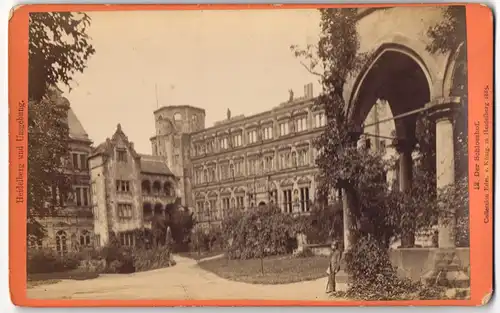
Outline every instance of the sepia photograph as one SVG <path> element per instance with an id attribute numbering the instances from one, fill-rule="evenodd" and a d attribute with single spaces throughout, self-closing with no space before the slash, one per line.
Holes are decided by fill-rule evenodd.
<path id="1" fill-rule="evenodd" d="M 27 295 L 28 299 L 119 300 L 295 300 L 320 301 L 458 300 L 470 299 L 468 90 L 466 8 L 460 5 L 298 9 L 190 10 L 125 10 L 74 12 L 33 12 L 29 14 L 27 132 Z"/>

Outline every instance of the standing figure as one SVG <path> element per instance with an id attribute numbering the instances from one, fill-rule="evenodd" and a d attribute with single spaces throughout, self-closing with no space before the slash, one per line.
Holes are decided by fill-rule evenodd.
<path id="1" fill-rule="evenodd" d="M 337 242 L 333 241 L 331 245 L 331 250 L 329 266 L 327 269 L 328 279 L 326 290 L 326 293 L 331 293 L 335 291 L 335 277 L 336 273 L 340 270 L 340 264 L 342 255 Z"/>

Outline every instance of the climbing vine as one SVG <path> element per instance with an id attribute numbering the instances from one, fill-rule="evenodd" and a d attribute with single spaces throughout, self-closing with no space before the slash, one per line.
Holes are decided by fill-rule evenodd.
<path id="1" fill-rule="evenodd" d="M 414 169 L 412 186 L 403 193 L 393 189 L 387 184 L 386 174 L 394 165 L 393 161 L 385 159 L 381 153 L 374 153 L 357 144 L 362 131 L 353 119 L 352 109 L 345 100 L 344 94 L 347 82 L 358 75 L 363 67 L 372 59 L 373 53 L 359 53 L 359 35 L 356 28 L 358 13 L 357 9 L 320 9 L 321 33 L 317 46 L 310 45 L 303 49 L 291 45 L 292 50 L 309 72 L 318 76 L 322 85 L 322 93 L 316 98 L 316 105 L 324 106 L 327 123 L 324 131 L 314 143 L 319 153 L 316 161 L 320 171 L 318 180 L 320 193 L 324 198 L 335 190 L 342 190 L 349 197 L 352 241 L 353 245 L 346 255 L 347 269 L 354 278 L 348 293 L 353 297 L 371 298 L 365 291 L 376 291 L 375 299 L 400 298 L 403 291 L 414 294 L 422 291 L 419 285 L 400 280 L 390 262 L 387 249 L 392 241 L 401 237 L 407 232 L 415 232 L 419 230 L 430 230 L 436 223 L 439 216 L 449 213 L 451 208 L 462 200 L 458 195 L 461 184 L 450 186 L 449 190 L 438 195 L 435 189 L 435 134 L 430 119 L 420 115 L 417 124 L 417 151 L 422 156 Z M 444 28 L 439 28 L 433 32 L 439 39 L 439 32 Z M 442 296 L 438 289 L 437 293 Z"/>

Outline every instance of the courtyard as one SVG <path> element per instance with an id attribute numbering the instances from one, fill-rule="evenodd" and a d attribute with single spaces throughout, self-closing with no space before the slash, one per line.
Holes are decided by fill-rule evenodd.
<path id="1" fill-rule="evenodd" d="M 39 285 L 27 290 L 27 296 L 31 299 L 80 299 L 103 300 L 115 299 L 138 300 L 152 300 L 156 299 L 171 300 L 239 299 L 262 300 L 278 299 L 283 300 L 325 300 L 329 299 L 325 292 L 326 277 L 308 281 L 279 285 L 262 285 L 231 281 L 220 277 L 201 268 L 195 260 L 179 256 L 173 256 L 178 265 L 172 267 L 144 272 L 129 274 L 105 274 L 95 279 L 79 281 L 73 280 L 65 280 L 51 285 Z"/>

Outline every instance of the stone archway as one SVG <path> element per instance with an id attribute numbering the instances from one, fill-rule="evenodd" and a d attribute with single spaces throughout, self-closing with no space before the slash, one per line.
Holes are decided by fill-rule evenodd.
<path id="1" fill-rule="evenodd" d="M 362 124 L 371 109 L 378 99 L 382 99 L 388 101 L 393 115 L 400 115 L 415 110 L 423 108 L 431 99 L 432 82 L 423 61 L 413 52 L 409 48 L 391 45 L 379 49 L 372 61 L 359 76 L 354 87 L 350 101 L 351 113 L 353 118 L 357 123 Z M 405 125 L 397 125 L 397 132 L 401 135 L 411 135 L 411 133 L 406 134 L 407 129 L 401 128 Z M 408 117 L 405 121 L 412 118 Z"/>
<path id="2" fill-rule="evenodd" d="M 387 137 L 393 137 L 392 141 L 399 156 L 397 175 L 400 191 L 410 190 L 413 173 L 413 160 L 412 156 L 416 143 L 416 126 L 419 110 L 424 110 L 426 106 L 431 100 L 432 83 L 426 67 L 421 58 L 408 48 L 394 45 L 388 45 L 380 48 L 371 62 L 360 75 L 354 88 L 351 100 L 351 117 L 360 127 L 361 132 L 373 137 L 375 141 L 379 143 L 380 122 L 365 122 L 368 115 L 376 103 L 382 101 L 388 104 L 391 118 L 397 117 L 392 123 L 395 130 L 393 135 Z M 415 235 L 410 231 L 402 240 L 402 247 L 414 247 Z M 374 135 L 371 131 L 367 131 L 367 127 L 373 124 L 376 130 Z"/>

